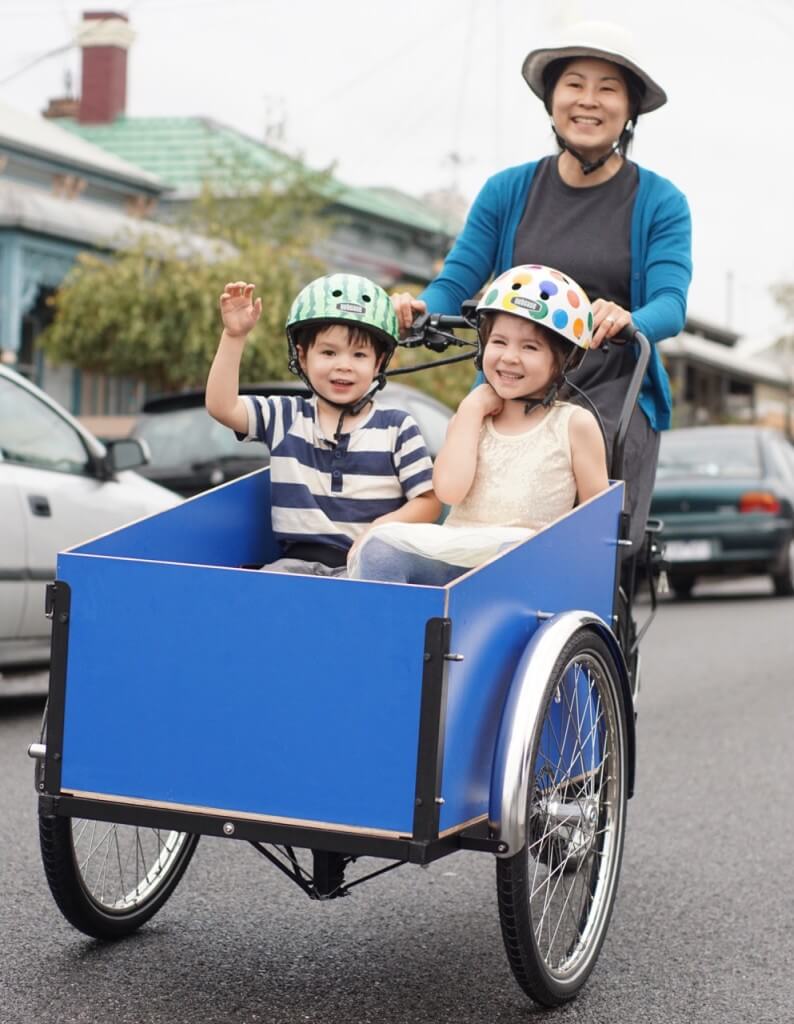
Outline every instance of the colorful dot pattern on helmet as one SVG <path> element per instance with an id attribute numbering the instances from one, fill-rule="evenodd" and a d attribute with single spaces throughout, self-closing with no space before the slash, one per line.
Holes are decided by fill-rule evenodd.
<path id="1" fill-rule="evenodd" d="M 579 348 L 587 348 L 591 345 L 593 320 L 590 300 L 575 281 L 556 269 L 538 264 L 517 266 L 505 272 L 494 280 L 477 306 L 478 311 L 506 312 L 542 324 Z"/>

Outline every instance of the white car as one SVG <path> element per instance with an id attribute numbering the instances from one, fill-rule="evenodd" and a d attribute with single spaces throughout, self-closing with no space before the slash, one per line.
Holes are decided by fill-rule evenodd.
<path id="1" fill-rule="evenodd" d="M 44 392 L 7 367 L 0 365 L 0 669 L 48 662 L 50 625 L 44 613 L 46 583 L 54 577 L 57 552 L 144 516 L 164 510 L 182 501 L 179 496 L 130 470 L 147 462 L 146 447 L 138 440 L 126 439 L 103 445 Z"/>

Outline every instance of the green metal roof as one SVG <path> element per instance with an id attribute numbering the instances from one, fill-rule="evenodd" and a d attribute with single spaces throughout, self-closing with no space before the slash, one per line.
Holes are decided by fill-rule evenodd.
<path id="1" fill-rule="evenodd" d="M 124 117 L 109 124 L 97 125 L 81 124 L 70 118 L 61 119 L 58 123 L 75 134 L 155 175 L 175 188 L 173 198 L 188 198 L 197 195 L 204 181 L 221 182 L 229 165 L 248 167 L 254 176 L 275 174 L 294 164 L 290 157 L 232 128 L 205 117 Z M 459 227 L 442 214 L 423 205 L 416 199 L 393 190 L 354 188 L 331 178 L 325 191 L 329 200 L 341 206 L 424 231 L 453 236 Z"/>

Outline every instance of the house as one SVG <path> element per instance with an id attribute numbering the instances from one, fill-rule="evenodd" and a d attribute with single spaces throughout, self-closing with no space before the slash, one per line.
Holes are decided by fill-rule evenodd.
<path id="1" fill-rule="evenodd" d="M 82 87 L 79 99 L 68 96 L 52 100 L 41 118 L 0 106 L 0 359 L 26 373 L 72 411 L 83 416 L 129 413 L 139 408 L 143 393 L 138 382 L 92 375 L 73 367 L 52 367 L 36 347 L 36 337 L 52 318 L 48 301 L 82 251 L 109 251 L 144 232 L 182 242 L 184 235 L 169 228 L 183 206 L 195 198 L 206 179 L 222 185 L 226 171 L 218 154 L 234 153 L 255 178 L 268 176 L 291 160 L 285 154 L 207 118 L 126 117 L 127 51 L 134 37 L 125 15 L 96 11 L 85 14 L 79 37 L 82 50 Z M 421 285 L 430 280 L 458 228 L 449 217 L 396 190 L 354 188 L 327 176 L 323 183 L 325 210 L 332 227 L 318 254 L 331 268 L 368 275 L 387 287 Z M 213 253 L 211 240 L 188 236 L 191 249 Z"/>
<path id="2" fill-rule="evenodd" d="M 735 332 L 693 317 L 688 317 L 684 331 L 676 337 L 660 342 L 659 349 L 670 376 L 674 403 L 674 426 L 727 422 L 767 423 L 794 432 L 792 417 L 792 397 L 794 393 L 794 369 L 790 360 L 770 358 L 767 345 L 743 338 Z"/>
<path id="3" fill-rule="evenodd" d="M 55 368 L 47 364 L 36 345 L 36 336 L 52 317 L 47 301 L 83 251 L 105 251 L 142 232 L 168 232 L 168 228 L 145 217 L 168 187 L 159 178 L 75 136 L 49 121 L 0 105 L 0 359 L 29 375 L 68 408 L 82 412 L 98 383 L 70 367 Z M 115 382 L 115 405 L 133 400 L 134 385 L 130 382 Z"/>
<path id="4" fill-rule="evenodd" d="M 125 14 L 90 13 L 86 14 L 79 37 L 82 47 L 82 91 L 79 100 L 52 99 L 44 116 L 56 120 L 63 128 L 143 169 L 170 185 L 170 192 L 161 196 L 153 215 L 168 222 L 178 216 L 179 208 L 196 198 L 205 182 L 222 191 L 228 183 L 230 163 L 245 178 L 259 179 L 274 176 L 297 162 L 276 148 L 207 117 L 134 117 L 126 114 L 126 84 L 127 50 L 133 38 Z M 320 184 L 330 231 L 318 254 L 332 269 L 366 274 L 387 288 L 399 285 L 422 285 L 431 279 L 461 226 L 458 219 L 394 189 L 356 188 L 329 177 Z"/>

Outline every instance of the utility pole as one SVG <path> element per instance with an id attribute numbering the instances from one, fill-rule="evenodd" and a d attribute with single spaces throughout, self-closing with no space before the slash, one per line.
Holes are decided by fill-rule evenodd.
<path id="1" fill-rule="evenodd" d="M 726 289 L 725 298 L 726 302 L 725 311 L 725 319 L 726 327 L 731 328 L 733 323 L 733 296 L 734 276 L 733 271 L 726 271 Z"/>

